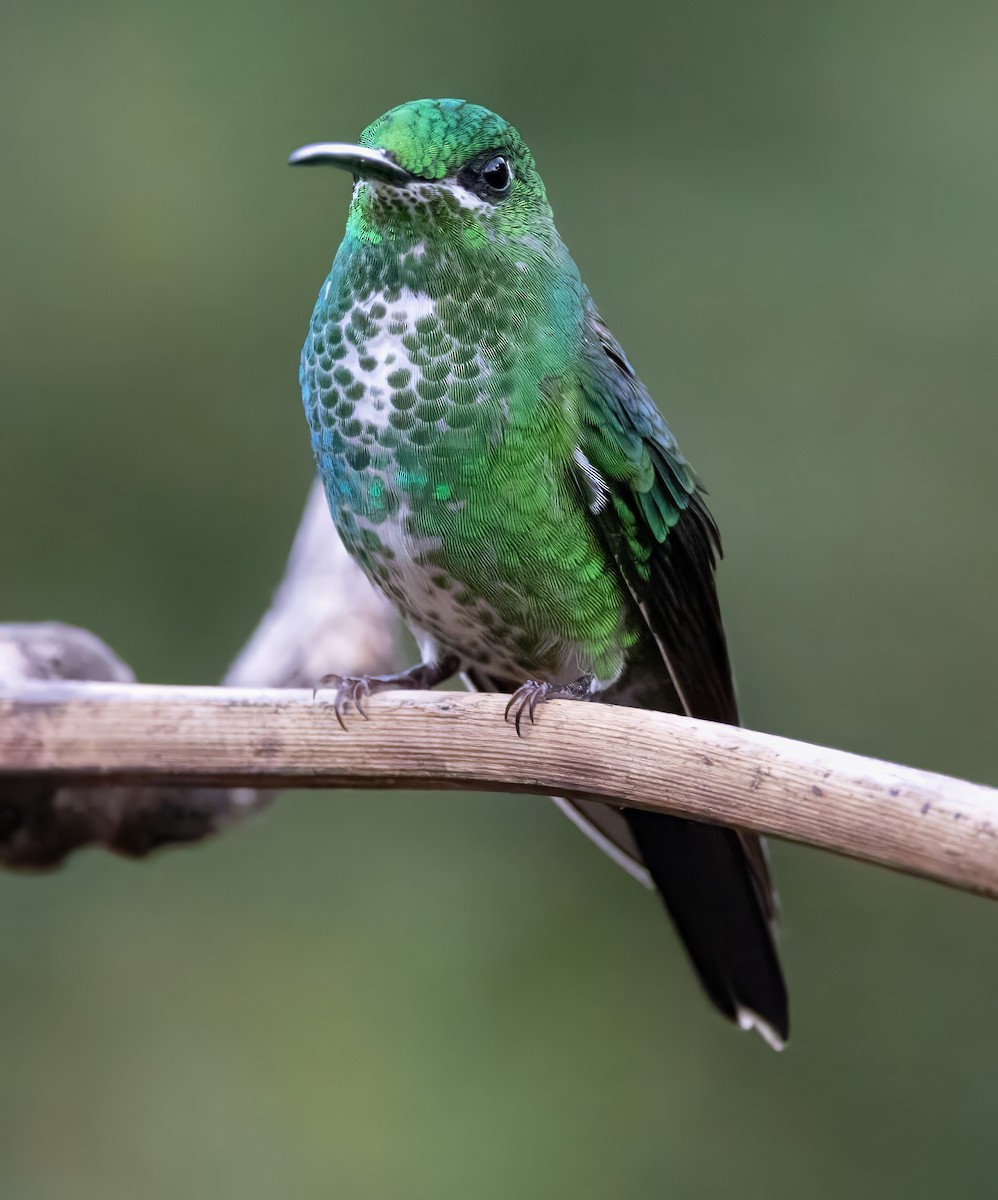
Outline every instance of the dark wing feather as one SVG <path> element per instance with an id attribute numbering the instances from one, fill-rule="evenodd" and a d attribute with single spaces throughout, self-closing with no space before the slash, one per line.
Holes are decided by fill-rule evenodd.
<path id="1" fill-rule="evenodd" d="M 713 575 L 721 548 L 717 527 L 704 502 L 702 489 L 659 412 L 607 328 L 594 311 L 590 313 L 584 375 L 580 381 L 585 437 L 583 452 L 606 483 L 614 500 L 593 517 L 667 662 L 668 669 L 687 715 L 737 725 L 737 704 Z"/>
<path id="2" fill-rule="evenodd" d="M 700 484 L 622 350 L 593 308 L 587 314 L 584 365 L 578 382 L 583 434 L 577 479 L 597 529 L 660 652 L 664 669 L 657 693 L 644 678 L 638 685 L 642 703 L 724 723 L 738 723 L 737 704 L 714 581 L 720 546 L 717 528 L 706 506 Z M 624 810 L 632 835 L 706 991 L 721 1012 L 746 1027 L 755 1026 L 773 1045 L 781 1045 L 789 1033 L 788 1002 L 773 936 L 775 900 L 763 846 L 757 836 L 654 813 Z M 617 689 L 607 692 L 607 701 L 627 703 L 636 686 L 626 672 Z"/>

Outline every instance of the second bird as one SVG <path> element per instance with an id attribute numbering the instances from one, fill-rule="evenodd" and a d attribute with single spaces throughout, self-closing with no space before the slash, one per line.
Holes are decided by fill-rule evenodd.
<path id="1" fill-rule="evenodd" d="M 534 159 L 515 129 L 490 110 L 462 100 L 411 101 L 388 112 L 363 131 L 359 144 L 321 143 L 304 147 L 290 161 L 341 167 L 356 179 L 345 235 L 316 305 L 301 360 L 301 386 L 316 458 L 334 520 L 348 550 L 407 620 L 421 650 L 422 663 L 399 676 L 339 680 L 337 714 L 380 687 L 430 687 L 459 672 L 476 689 L 513 692 L 510 717 L 519 730 L 546 698 L 564 697 L 674 712 L 734 724 L 738 714 L 713 578 L 720 543 L 700 485 L 617 341 L 603 322 L 557 230 Z M 658 889 L 706 993 L 722 1014 L 780 1047 L 789 1033 L 787 996 L 775 947 L 773 894 L 762 844 L 752 835 L 648 811 L 580 803 L 565 809 L 625 868 Z"/>

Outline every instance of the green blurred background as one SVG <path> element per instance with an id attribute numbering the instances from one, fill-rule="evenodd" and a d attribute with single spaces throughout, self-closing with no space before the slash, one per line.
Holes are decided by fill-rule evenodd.
<path id="1" fill-rule="evenodd" d="M 96 630 L 148 680 L 213 682 L 249 633 L 280 572 L 312 471 L 295 377 L 299 342 L 344 221 L 348 179 L 285 170 L 286 153 L 307 140 L 351 137 L 390 105 L 421 95 L 462 95 L 493 106 L 517 124 L 537 154 L 563 233 L 599 303 L 709 485 L 728 550 L 720 585 L 749 725 L 995 783 L 998 446 L 997 7 L 984 3 L 645 1 L 627 7 L 517 0 L 505 5 L 175 0 L 169 5 L 38 0 L 4 5 L 0 61 L 0 620 L 62 618 Z M 0 878 L 0 1199 L 17 1200 L 592 1198 L 994 1196 L 998 1105 L 998 908 L 979 900 L 795 847 L 775 847 L 796 1030 L 784 1056 L 726 1027 L 705 1005 L 655 902 L 590 848 L 547 804 L 529 797 L 290 795 L 259 821 L 214 843 L 136 865 L 86 853 L 52 878 Z"/>

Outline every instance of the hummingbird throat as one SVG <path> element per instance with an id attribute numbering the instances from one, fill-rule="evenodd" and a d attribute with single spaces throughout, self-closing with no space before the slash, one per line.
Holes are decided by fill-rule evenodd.
<path id="1" fill-rule="evenodd" d="M 387 243 L 400 251 L 405 244 L 431 239 L 447 245 L 456 236 L 469 244 L 482 244 L 489 236 L 493 206 L 476 196 L 455 180 L 424 181 L 415 179 L 403 185 L 360 179 L 355 184 L 347 222 L 347 232 L 362 241 L 373 244 Z"/>

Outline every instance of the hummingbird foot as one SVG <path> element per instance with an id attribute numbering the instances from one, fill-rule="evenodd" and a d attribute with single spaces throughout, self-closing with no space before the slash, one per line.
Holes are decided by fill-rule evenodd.
<path id="1" fill-rule="evenodd" d="M 588 700 L 592 697 L 593 674 L 586 674 L 568 683 L 555 684 L 534 680 L 526 681 L 513 693 L 506 707 L 505 714 L 505 721 L 513 720 L 517 735 L 522 738 L 521 722 L 526 714 L 532 725 L 535 721 L 535 713 L 538 705 L 552 699 Z"/>
<path id="2" fill-rule="evenodd" d="M 318 682 L 313 692 L 313 698 L 322 687 L 335 687 L 334 710 L 340 727 L 346 732 L 344 715 L 351 703 L 359 715 L 365 719 L 369 719 L 364 705 L 369 696 L 380 691 L 397 689 L 414 690 L 429 690 L 454 675 L 461 663 L 455 656 L 445 656 L 436 662 L 421 663 L 405 671 L 394 674 L 362 676 L 343 676 L 336 674 L 325 675 Z"/>

